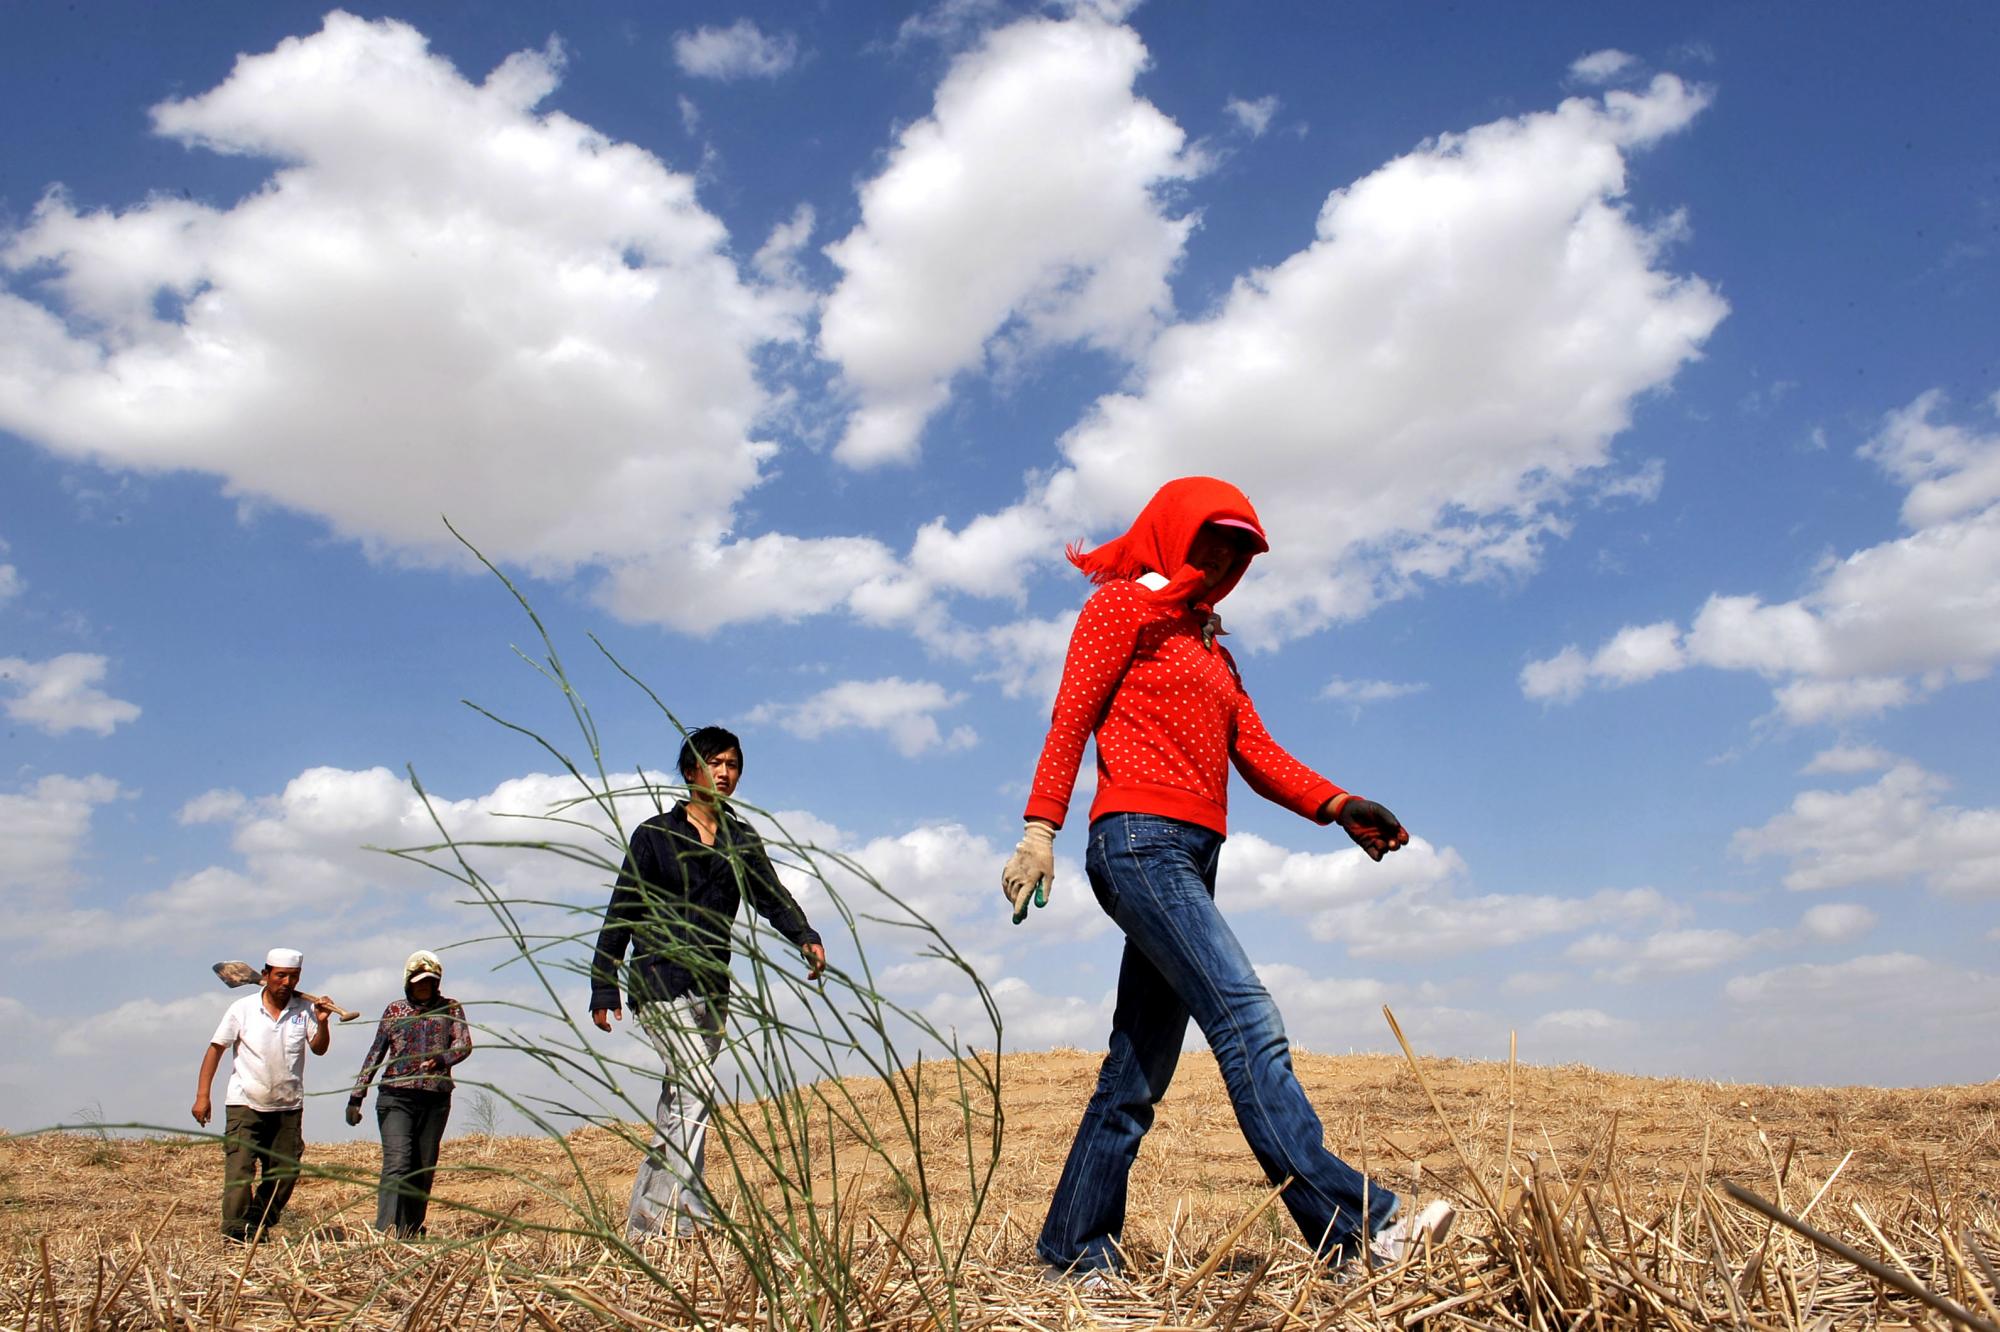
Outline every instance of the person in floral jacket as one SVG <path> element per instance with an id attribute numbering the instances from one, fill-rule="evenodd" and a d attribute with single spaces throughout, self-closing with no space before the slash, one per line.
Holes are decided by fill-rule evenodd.
<path id="1" fill-rule="evenodd" d="M 441 994 L 442 965 L 434 953 L 419 949 L 405 961 L 404 997 L 387 1004 L 348 1101 L 345 1120 L 358 1125 L 369 1085 L 379 1068 L 383 1080 L 377 1096 L 377 1118 L 383 1153 L 376 1229 L 407 1238 L 423 1234 L 440 1144 L 449 1114 L 453 1083 L 452 1068 L 471 1054 L 472 1036 L 460 1003 Z"/>

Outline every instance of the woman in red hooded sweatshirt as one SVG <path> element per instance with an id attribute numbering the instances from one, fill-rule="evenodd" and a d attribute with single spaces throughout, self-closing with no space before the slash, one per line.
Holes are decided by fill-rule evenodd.
<path id="1" fill-rule="evenodd" d="M 1233 763 L 1257 793 L 1317 823 L 1337 822 L 1374 861 L 1408 843 L 1408 834 L 1388 809 L 1345 792 L 1292 757 L 1266 732 L 1225 647 L 1214 608 L 1269 545 L 1255 511 L 1238 489 L 1218 479 L 1190 476 L 1163 485 L 1124 536 L 1088 552 L 1070 547 L 1068 557 L 1098 585 L 1079 615 L 1025 816 L 1024 836 L 1001 876 L 1018 924 L 1032 901 L 1045 905 L 1053 872 L 1053 835 L 1063 824 L 1087 737 L 1096 739 L 1098 783 L 1090 813 L 1086 869 L 1098 903 L 1125 935 L 1109 1049 L 1057 1186 L 1037 1250 L 1055 1278 L 1118 1269 L 1129 1171 L 1175 1069 L 1190 1017 L 1198 1024 L 1214 1052 L 1245 1137 L 1272 1184 L 1291 1181 L 1282 1198 L 1308 1243 L 1326 1260 L 1343 1261 L 1372 1239 L 1383 1257 L 1396 1259 L 1418 1233 L 1440 1239 L 1451 1218 L 1449 1206 L 1436 1202 L 1411 1219 L 1394 1221 L 1398 1199 L 1325 1149 L 1322 1124 L 1296 1078 L 1279 1011 L 1214 901 L 1219 852 L 1226 833 L 1228 766 Z M 1158 589 L 1139 581 L 1147 573 L 1167 579 Z"/>

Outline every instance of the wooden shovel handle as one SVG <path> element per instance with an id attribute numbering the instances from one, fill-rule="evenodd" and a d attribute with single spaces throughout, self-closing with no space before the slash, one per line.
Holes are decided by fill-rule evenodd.
<path id="1" fill-rule="evenodd" d="M 355 1021 L 362 1015 L 358 1012 L 346 1009 L 324 997 L 295 990 L 296 995 L 310 1004 L 323 1005 L 337 1013 L 343 1023 Z"/>

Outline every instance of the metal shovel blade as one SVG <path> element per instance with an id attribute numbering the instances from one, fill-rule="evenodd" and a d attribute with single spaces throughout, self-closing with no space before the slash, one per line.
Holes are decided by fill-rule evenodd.
<path id="1" fill-rule="evenodd" d="M 233 960 L 214 963 L 212 967 L 213 972 L 229 987 L 238 987 L 260 983 L 262 978 L 260 970 L 243 961 Z"/>

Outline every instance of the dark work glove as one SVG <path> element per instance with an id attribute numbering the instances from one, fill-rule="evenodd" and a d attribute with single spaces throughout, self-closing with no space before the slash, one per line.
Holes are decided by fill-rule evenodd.
<path id="1" fill-rule="evenodd" d="M 1377 863 L 1387 854 L 1409 843 L 1407 831 L 1393 813 L 1379 803 L 1361 798 L 1352 798 L 1342 806 L 1336 818 L 1353 841 Z"/>
<path id="2" fill-rule="evenodd" d="M 350 1126 L 360 1124 L 362 1117 L 362 1101 L 350 1099 L 347 1103 L 345 1113 L 345 1122 Z"/>

